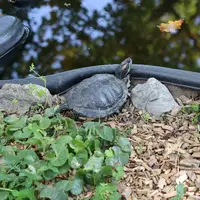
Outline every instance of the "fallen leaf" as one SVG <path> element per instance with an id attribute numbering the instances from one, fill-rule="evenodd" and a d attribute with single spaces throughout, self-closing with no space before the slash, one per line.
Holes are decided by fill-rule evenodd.
<path id="1" fill-rule="evenodd" d="M 182 25 L 184 21 L 181 19 L 180 20 L 172 21 L 168 21 L 168 23 L 162 23 L 158 26 L 157 26 L 161 32 L 167 32 L 174 33 L 179 29 L 181 29 L 181 25 Z"/>

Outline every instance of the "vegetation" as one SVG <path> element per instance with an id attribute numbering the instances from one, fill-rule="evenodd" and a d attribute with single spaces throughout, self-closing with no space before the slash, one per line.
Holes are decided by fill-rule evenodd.
<path id="1" fill-rule="evenodd" d="M 185 192 L 186 190 L 186 189 L 183 183 L 179 183 L 181 184 L 177 184 L 176 187 L 176 196 L 170 200 L 182 200 Z"/>
<path id="2" fill-rule="evenodd" d="M 70 118 L 63 117 L 59 114 L 55 114 L 55 108 L 48 108 L 43 115 L 36 114 L 30 117 L 24 116 L 19 117 L 15 115 L 5 116 L 0 112 L 0 161 L 1 165 L 0 172 L 0 199 L 14 199 L 21 200 L 25 198 L 32 200 L 43 198 L 47 198 L 53 200 L 64 200 L 68 199 L 68 195 L 72 195 L 76 196 L 84 192 L 84 188 L 90 185 L 94 187 L 95 193 L 92 200 L 109 199 L 119 199 L 120 196 L 117 191 L 116 182 L 124 175 L 123 166 L 128 163 L 131 150 L 131 146 L 128 140 L 117 130 L 104 125 L 98 122 L 87 122 L 79 126 Z"/>
<path id="3" fill-rule="evenodd" d="M 200 105 L 198 104 L 191 104 L 193 105 L 189 105 L 182 108 L 183 112 L 190 113 L 188 114 L 192 113 L 196 114 L 195 115 L 193 119 L 192 118 L 192 123 L 194 124 L 198 124 L 198 131 L 200 131 L 200 124 L 199 126 L 200 122 Z"/>

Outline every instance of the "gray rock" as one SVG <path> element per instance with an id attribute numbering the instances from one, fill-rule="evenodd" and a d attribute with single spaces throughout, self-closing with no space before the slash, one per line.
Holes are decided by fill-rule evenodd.
<path id="1" fill-rule="evenodd" d="M 172 109 L 177 107 L 178 108 L 179 106 L 175 101 L 173 97 L 165 85 L 164 85 L 160 82 L 154 78 L 149 78 L 147 82 L 143 84 L 139 84 L 132 89 L 131 94 L 131 100 L 133 104 L 136 108 L 145 110 L 149 113 L 154 116 L 159 116 L 164 113 L 167 112 L 171 111 Z"/>
<path id="2" fill-rule="evenodd" d="M 29 112 L 30 107 L 35 104 L 42 104 L 46 103 L 50 106 L 52 105 L 53 101 L 52 95 L 50 93 L 47 89 L 41 86 L 32 84 L 21 85 L 15 84 L 5 84 L 0 91 L 0 108 L 1 112 L 2 110 L 6 112 L 8 114 L 14 114 L 12 113 L 21 114 L 25 114 L 28 110 Z"/>

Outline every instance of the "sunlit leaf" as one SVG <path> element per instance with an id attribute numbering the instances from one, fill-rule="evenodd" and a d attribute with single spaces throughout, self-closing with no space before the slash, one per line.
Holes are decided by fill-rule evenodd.
<path id="1" fill-rule="evenodd" d="M 158 27 L 161 32 L 165 32 L 176 33 L 178 29 L 181 29 L 181 27 L 184 21 L 181 19 L 180 20 L 172 21 L 168 21 L 168 23 L 161 23 Z"/>

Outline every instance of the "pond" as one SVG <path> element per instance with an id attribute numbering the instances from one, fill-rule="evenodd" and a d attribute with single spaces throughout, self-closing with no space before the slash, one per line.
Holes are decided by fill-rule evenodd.
<path id="1" fill-rule="evenodd" d="M 5 0 L 0 2 L 0 13 L 16 16 L 22 20 L 25 25 L 29 26 L 31 30 L 31 34 L 26 44 L 18 54 L 13 61 L 5 66 L 1 66 L 1 79 L 26 77 L 29 73 L 29 66 L 33 63 L 38 73 L 42 75 L 46 75 L 64 71 L 88 66 L 112 63 L 120 63 L 125 57 L 131 57 L 134 64 L 142 64 L 155 65 L 192 71 L 200 71 L 200 58 L 199 54 L 200 48 L 200 34 L 199 30 L 200 20 L 200 2 L 197 0 L 190 1 L 184 0 L 157 0 L 153 1 L 145 0 L 68 0 L 46 0 L 42 1 L 36 0 L 30 0 L 30 5 L 22 5 L 20 8 Z M 162 23 L 166 23 L 170 20 L 175 21 L 183 18 L 184 22 L 180 30 L 175 33 L 162 33 L 157 26 Z"/>

